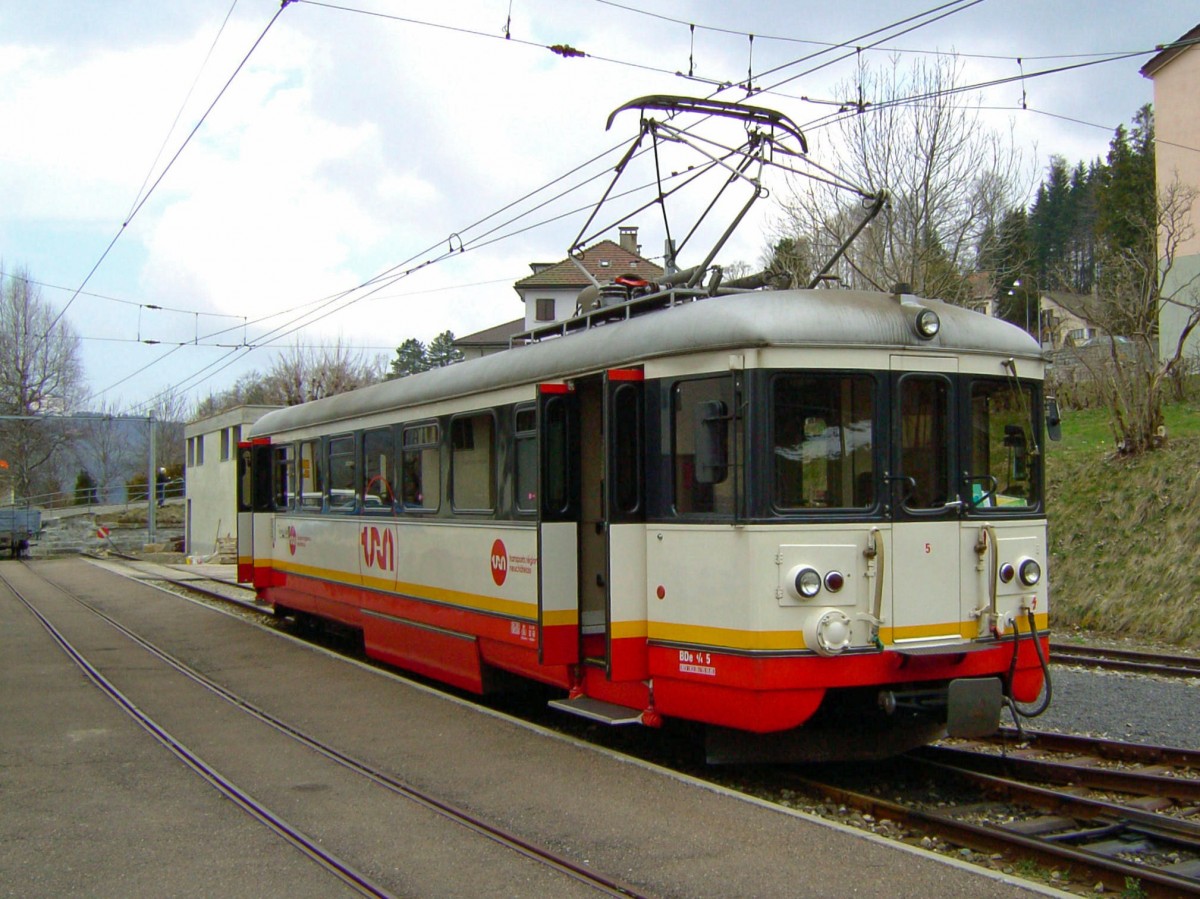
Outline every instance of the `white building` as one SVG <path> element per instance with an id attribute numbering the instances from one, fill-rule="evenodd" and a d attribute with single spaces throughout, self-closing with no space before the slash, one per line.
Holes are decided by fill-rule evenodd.
<path id="1" fill-rule="evenodd" d="M 522 318 L 457 339 L 454 343 L 468 359 L 507 349 L 513 335 L 551 323 L 571 318 L 576 315 L 581 290 L 595 283 L 607 283 L 619 278 L 637 280 L 656 281 L 665 275 L 662 268 L 640 255 L 636 226 L 619 226 L 619 242 L 603 240 L 582 251 L 577 261 L 568 258 L 555 263 L 530 263 L 532 274 L 516 282 L 514 288 L 524 306 L 525 312 Z"/>
<path id="2" fill-rule="evenodd" d="M 255 405 L 237 407 L 185 425 L 186 457 L 186 484 L 185 553 L 203 555 L 215 552 L 218 538 L 235 537 L 237 525 L 236 490 L 237 446 L 249 425 L 278 406 Z"/>
<path id="3" fill-rule="evenodd" d="M 1200 304 L 1200 152 L 1200 63 L 1200 28 L 1199 24 L 1161 51 L 1142 67 L 1141 74 L 1153 80 L 1155 119 L 1155 155 L 1157 188 L 1160 197 L 1175 184 L 1194 191 L 1187 230 L 1173 237 L 1180 242 L 1174 249 L 1173 265 L 1163 282 L 1163 295 L 1173 299 L 1161 305 L 1159 317 L 1160 358 L 1171 357 L 1189 317 Z M 1193 331 L 1187 343 L 1189 356 L 1200 354 L 1200 333 Z M 1166 254 L 1164 240 L 1170 235 L 1159 233 L 1160 263 Z"/>

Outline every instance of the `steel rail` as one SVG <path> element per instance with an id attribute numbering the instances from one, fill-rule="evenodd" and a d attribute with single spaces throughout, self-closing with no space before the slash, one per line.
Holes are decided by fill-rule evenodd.
<path id="1" fill-rule="evenodd" d="M 1200 822 L 1185 818 L 1178 818 L 1115 801 L 1082 796 L 1073 792 L 1054 789 L 981 772 L 947 763 L 916 758 L 911 758 L 913 762 L 937 772 L 949 774 L 983 786 L 991 796 L 1000 796 L 1009 801 L 1028 804 L 1052 813 L 1067 814 L 1079 819 L 1124 819 L 1146 830 L 1154 831 L 1181 841 L 1190 841 L 1200 848 Z"/>
<path id="2" fill-rule="evenodd" d="M 88 661 L 88 659 L 1 573 L 0 579 L 15 598 L 27 608 L 64 652 L 100 690 L 181 761 L 244 811 L 266 826 L 324 869 L 361 894 L 382 899 L 393 899 L 394 894 L 378 885 L 252 797 L 206 762 L 142 710 Z"/>
<path id="3" fill-rule="evenodd" d="M 1028 730 L 1017 731 L 1011 728 L 1001 728 L 988 742 L 1015 748 L 1019 743 L 1028 748 L 1059 752 L 1085 753 L 1096 755 L 1106 759 L 1147 764 L 1170 765 L 1200 771 L 1200 751 L 1185 748 L 1165 747 L 1080 735 Z"/>
<path id="4" fill-rule="evenodd" d="M 246 713 L 330 760 L 405 798 L 509 849 L 609 895 L 642 899 L 642 895 L 632 887 L 485 821 L 460 808 L 409 785 L 376 768 L 313 737 L 244 699 L 135 633 L 65 587 L 37 572 L 32 573 L 100 618 L 129 639 L 180 673 Z"/>
<path id="5" fill-rule="evenodd" d="M 1057 761 L 1040 758 L 1031 758 L 1017 753 L 995 754 L 964 748 L 940 746 L 929 746 L 914 750 L 910 754 L 922 760 L 943 762 L 952 766 L 1002 776 L 1017 772 L 1025 777 L 1057 784 L 1081 786 L 1093 789 L 1114 791 L 1140 795 L 1164 797 L 1179 801 L 1200 802 L 1200 779 L 1174 776 L 1158 773 L 1097 767 L 1086 761 Z"/>
<path id="6" fill-rule="evenodd" d="M 1083 646 L 1072 644 L 1052 643 L 1050 647 L 1050 659 L 1057 663 L 1068 664 L 1091 668 L 1174 677 L 1200 677 L 1200 657 L 1193 656 L 1160 654 L 1151 652 L 1094 646 Z"/>
<path id="7" fill-rule="evenodd" d="M 197 581 L 206 581 L 253 595 L 252 589 L 217 578 L 201 575 L 194 575 L 190 577 L 173 577 L 160 571 L 150 571 L 138 566 L 142 564 L 155 564 L 118 551 L 113 554 L 124 562 L 130 563 L 129 567 L 150 579 L 161 581 L 225 602 L 231 603 L 243 608 L 253 610 L 267 615 L 271 615 L 271 607 L 252 598 L 242 598 L 226 594 L 216 590 L 198 585 Z M 86 557 L 101 561 L 108 561 L 103 557 L 86 553 L 80 554 Z"/>
<path id="8" fill-rule="evenodd" d="M 1143 866 L 1068 846 L 1061 843 L 992 826 L 971 823 L 954 818 L 951 809 L 934 811 L 917 808 L 839 787 L 789 772 L 785 780 L 805 790 L 884 818 L 927 830 L 946 838 L 950 842 L 982 852 L 1009 852 L 1018 850 L 1044 864 L 1061 864 L 1090 872 L 1089 880 L 1097 879 L 1104 883 L 1106 890 L 1126 891 L 1131 883 L 1138 883 L 1144 897 L 1192 895 L 1200 889 L 1200 880 L 1176 875 L 1162 869 Z"/>

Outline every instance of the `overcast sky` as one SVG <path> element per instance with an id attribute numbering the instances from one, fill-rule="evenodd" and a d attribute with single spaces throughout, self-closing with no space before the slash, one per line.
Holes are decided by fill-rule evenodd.
<path id="1" fill-rule="evenodd" d="M 593 180 L 552 205 L 534 208 L 617 162 L 614 148 L 636 135 L 637 114 L 623 113 L 606 133 L 608 113 L 632 98 L 659 93 L 708 96 L 717 83 L 783 84 L 751 101 L 784 112 L 803 128 L 828 114 L 841 86 L 854 80 L 855 54 L 825 47 L 845 41 L 861 48 L 881 38 L 861 36 L 935 8 L 935 0 L 825 3 L 771 0 L 735 4 L 678 0 L 344 0 L 335 7 L 296 1 L 280 11 L 277 0 L 114 1 L 44 0 L 0 5 L 0 257 L 6 272 L 23 267 L 82 337 L 88 385 L 98 399 L 132 408 L 172 386 L 196 399 L 225 388 L 249 368 L 267 369 L 280 344 L 342 342 L 388 356 L 407 336 L 427 340 L 446 328 L 461 336 L 522 315 L 512 283 L 529 273 L 528 262 L 561 260 L 584 222 L 577 210 L 598 199 L 607 179 Z M 985 0 L 945 5 L 945 18 L 901 35 L 893 28 L 863 58 L 874 67 L 939 51 L 958 53 L 963 84 L 1026 75 L 980 95 L 985 126 L 1013 132 L 1034 179 L 1053 153 L 1074 161 L 1103 157 L 1113 130 L 1152 98 L 1152 84 L 1137 71 L 1155 50 L 1200 23 L 1195 0 L 1164 0 L 1142 5 L 1106 0 Z M 720 261 L 759 262 L 770 219 L 769 204 L 762 204 Z M 645 255 L 662 252 L 661 218 L 648 212 L 638 224 Z M 439 258 L 371 294 L 347 291 L 397 266 L 396 274 Z M 1036 74 L 1125 52 L 1133 57 L 1044 76 Z M 554 44 L 589 54 L 569 59 L 545 49 Z M 814 159 L 822 161 L 821 128 L 811 133 Z M 767 71 L 825 50 L 824 54 L 767 75 Z M 528 195 L 583 166 L 551 190 Z M 717 96 L 740 101 L 746 94 L 733 88 Z"/>

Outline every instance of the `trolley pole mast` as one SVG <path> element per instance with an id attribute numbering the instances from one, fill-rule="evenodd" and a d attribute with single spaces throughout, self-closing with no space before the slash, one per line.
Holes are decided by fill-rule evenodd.
<path id="1" fill-rule="evenodd" d="M 152 408 L 148 413 L 147 418 L 149 437 L 147 489 L 148 513 L 147 523 L 148 529 L 147 543 L 152 544 L 156 542 L 156 496 L 158 487 L 157 482 L 156 439 L 156 423 L 154 410 Z"/>

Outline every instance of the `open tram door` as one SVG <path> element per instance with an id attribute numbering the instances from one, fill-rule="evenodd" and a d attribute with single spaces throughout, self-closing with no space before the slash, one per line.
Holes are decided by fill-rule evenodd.
<path id="1" fill-rule="evenodd" d="M 956 358 L 896 354 L 891 357 L 893 407 L 891 411 L 892 452 L 886 476 L 886 498 L 892 522 L 891 553 L 891 612 L 889 616 L 894 647 L 914 649 L 962 640 L 963 611 L 960 607 L 961 523 L 962 497 L 958 496 L 955 383 L 958 368 Z"/>
<path id="2" fill-rule="evenodd" d="M 578 575 L 578 550 L 580 519 L 580 403 L 577 393 L 567 384 L 541 384 L 538 391 L 537 426 L 539 453 L 538 528 L 538 641 L 539 662 L 544 665 L 574 664 L 579 660 L 580 638 Z"/>
<path id="3" fill-rule="evenodd" d="M 539 506 L 539 651 L 542 664 L 582 663 L 592 669 L 601 669 L 609 680 L 635 680 L 645 678 L 645 554 L 643 468 L 644 425 L 643 374 L 639 369 L 615 369 L 598 376 L 576 379 L 572 385 L 540 385 L 539 416 L 541 492 Z"/>
<path id="4" fill-rule="evenodd" d="M 255 512 L 265 512 L 271 510 L 271 471 L 272 459 L 270 442 L 264 438 L 251 441 L 239 442 L 237 454 L 237 579 L 239 583 L 252 583 L 255 587 L 267 586 L 263 578 L 259 577 L 255 561 L 255 530 L 261 530 L 265 516 L 255 516 Z M 263 534 L 263 538 L 268 540 L 269 552 L 269 534 Z"/>

